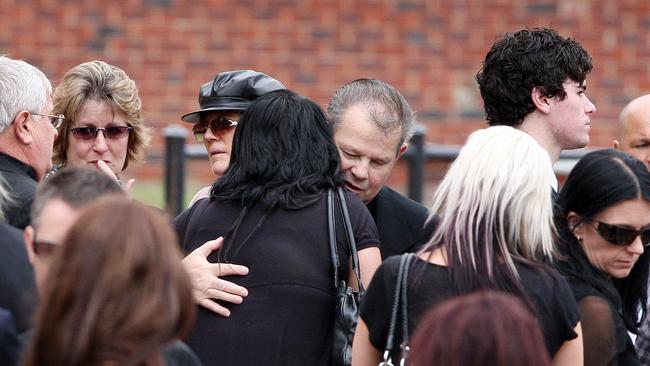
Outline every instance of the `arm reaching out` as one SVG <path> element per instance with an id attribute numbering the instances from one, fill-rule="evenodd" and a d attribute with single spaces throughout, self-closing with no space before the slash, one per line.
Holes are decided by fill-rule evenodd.
<path id="1" fill-rule="evenodd" d="M 231 264 L 217 263 L 211 263 L 206 259 L 213 251 L 219 249 L 223 242 L 223 237 L 218 238 L 207 242 L 200 247 L 196 249 L 184 258 L 182 262 L 192 282 L 194 299 L 200 305 L 222 316 L 227 317 L 230 315 L 230 311 L 213 300 L 220 300 L 236 304 L 242 303 L 244 297 L 248 295 L 248 291 L 245 288 L 228 281 L 220 279 L 219 277 L 233 275 L 244 275 L 248 274 L 248 268 L 244 266 Z"/>

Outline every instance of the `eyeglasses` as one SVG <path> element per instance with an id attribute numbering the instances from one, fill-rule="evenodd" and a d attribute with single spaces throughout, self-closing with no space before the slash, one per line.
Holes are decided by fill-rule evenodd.
<path id="1" fill-rule="evenodd" d="M 60 245 L 49 241 L 44 241 L 34 240 L 32 244 L 33 244 L 33 249 L 36 255 L 43 257 L 49 257 L 53 255 L 58 249 Z"/>
<path id="2" fill-rule="evenodd" d="M 238 121 L 227 118 L 225 117 L 221 116 L 217 118 L 209 121 L 203 121 L 196 123 L 193 127 L 193 132 L 195 136 L 198 141 L 203 141 L 205 132 L 206 134 L 208 127 L 214 135 L 221 134 L 225 132 L 238 125 Z"/>
<path id="3" fill-rule="evenodd" d="M 68 129 L 72 134 L 76 138 L 82 140 L 94 140 L 97 136 L 100 130 L 102 131 L 105 138 L 115 140 L 123 138 L 129 135 L 129 133 L 132 128 L 131 126 L 110 126 L 105 128 L 101 128 L 93 127 L 85 126 L 87 127 L 79 127 Z"/>
<path id="4" fill-rule="evenodd" d="M 598 225 L 593 226 L 602 238 L 613 244 L 621 246 L 625 246 L 630 245 L 639 235 L 641 238 L 642 246 L 646 247 L 650 246 L 650 227 L 646 227 L 639 230 L 635 229 L 627 228 L 622 227 L 605 223 L 595 220 L 591 220 Z"/>
<path id="5" fill-rule="evenodd" d="M 65 120 L 65 116 L 62 114 L 57 115 L 41 114 L 43 113 L 30 112 L 31 114 L 36 115 L 47 117 L 49 117 L 52 125 L 55 129 L 57 129 L 62 125 L 64 120 Z"/>

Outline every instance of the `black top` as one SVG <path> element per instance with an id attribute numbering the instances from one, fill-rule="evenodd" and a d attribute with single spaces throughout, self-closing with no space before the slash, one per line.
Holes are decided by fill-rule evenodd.
<path id="1" fill-rule="evenodd" d="M 384 259 L 394 255 L 399 255 L 408 252 L 414 252 L 429 239 L 431 232 L 430 230 L 426 232 L 423 228 L 428 215 L 427 209 L 418 203 L 385 186 L 384 186 L 373 200 L 369 202 L 367 206 L 376 224 L 379 234 L 382 258 Z"/>
<path id="2" fill-rule="evenodd" d="M 5 365 L 9 366 L 17 364 L 20 348 L 20 343 L 14 327 L 11 313 L 7 310 L 0 307 L 0 365 Z"/>
<path id="3" fill-rule="evenodd" d="M 224 278 L 248 289 L 248 295 L 240 305 L 220 303 L 231 310 L 231 316 L 226 318 L 199 307 L 197 320 L 193 330 L 186 342 L 197 354 L 204 365 L 330 365 L 330 341 L 334 310 L 334 286 L 327 228 L 326 194 L 314 204 L 299 210 L 275 209 L 244 245 L 241 240 L 248 237 L 262 215 L 259 209 L 253 207 L 243 220 L 236 239 L 222 247 L 219 262 L 228 262 L 248 266 L 249 275 Z M 215 201 L 206 198 L 199 201 L 178 216 L 175 222 L 184 252 L 189 253 L 207 241 L 226 234 L 243 209 L 232 202 Z M 373 220 L 362 202 L 350 192 L 345 192 L 358 250 L 379 245 L 378 236 Z M 340 258 L 342 278 L 348 278 L 349 262 L 341 221 L 337 219 L 338 253 Z M 219 253 L 215 252 L 207 259 L 217 263 Z"/>
<path id="4" fill-rule="evenodd" d="M 543 272 L 532 267 L 516 264 L 524 290 L 535 307 L 536 315 L 545 338 L 547 348 L 550 354 L 554 355 L 565 341 L 578 337 L 574 329 L 580 319 L 579 312 L 567 283 L 555 270 L 545 267 Z M 385 349 L 398 269 L 400 260 L 397 256 L 385 260 L 375 274 L 361 304 L 361 317 L 368 326 L 370 343 L 381 352 Z M 447 267 L 432 264 L 419 259 L 414 260 L 409 273 L 409 283 L 407 291 L 409 336 L 413 334 L 420 317 L 432 306 L 452 297 L 456 296 Z M 402 339 L 400 327 L 398 322 L 394 344 L 400 344 Z"/>
<path id="5" fill-rule="evenodd" d="M 583 320 L 582 324 L 583 340 L 585 347 L 585 365 L 605 365 L 616 366 L 641 365 L 634 346 L 625 326 L 621 313 L 621 301 L 619 297 L 613 298 L 603 289 L 588 283 L 583 279 L 579 279 L 573 276 L 566 276 L 569 284 L 581 311 Z M 612 284 L 609 294 L 617 294 Z"/>
<path id="6" fill-rule="evenodd" d="M 12 201 L 2 209 L 7 223 L 22 230 L 29 224 L 31 207 L 36 191 L 38 181 L 36 174 L 32 167 L 16 159 L 11 156 L 0 152 L 0 176 L 5 182 Z"/>
<path id="7" fill-rule="evenodd" d="M 36 301 L 36 289 L 34 275 L 32 267 L 29 262 L 23 238 L 22 232 L 15 228 L 5 224 L 0 224 L 0 307 L 9 310 L 12 314 L 18 334 L 30 327 Z"/>

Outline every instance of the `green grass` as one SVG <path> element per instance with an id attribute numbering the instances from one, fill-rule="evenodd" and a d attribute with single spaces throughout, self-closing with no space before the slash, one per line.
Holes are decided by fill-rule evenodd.
<path id="1" fill-rule="evenodd" d="M 137 180 L 133 188 L 132 194 L 135 199 L 146 204 L 157 207 L 161 209 L 165 209 L 164 190 L 164 182 L 161 180 Z M 210 184 L 210 182 L 197 181 L 193 180 L 188 180 L 185 184 L 184 203 L 184 207 L 187 207 L 191 199 L 198 190 Z"/>

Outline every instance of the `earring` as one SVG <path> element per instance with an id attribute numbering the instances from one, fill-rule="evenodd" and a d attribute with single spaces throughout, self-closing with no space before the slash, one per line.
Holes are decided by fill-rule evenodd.
<path id="1" fill-rule="evenodd" d="M 582 243 L 583 239 L 581 236 L 577 235 L 576 234 L 576 238 L 579 243 Z"/>

